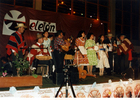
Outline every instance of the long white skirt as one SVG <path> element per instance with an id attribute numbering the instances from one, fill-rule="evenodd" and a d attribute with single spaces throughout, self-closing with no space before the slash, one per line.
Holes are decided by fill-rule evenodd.
<path id="1" fill-rule="evenodd" d="M 107 67 L 105 68 L 110 68 L 109 62 L 108 59 L 106 52 L 105 52 L 102 50 L 99 51 L 100 59 L 99 61 L 98 59 L 98 63 L 96 67 L 97 68 L 102 68 Z"/>

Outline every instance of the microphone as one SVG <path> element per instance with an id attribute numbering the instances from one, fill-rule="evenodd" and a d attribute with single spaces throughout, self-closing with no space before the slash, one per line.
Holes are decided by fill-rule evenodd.
<path id="1" fill-rule="evenodd" d="M 92 27 L 92 23 L 91 22 L 90 27 Z"/>

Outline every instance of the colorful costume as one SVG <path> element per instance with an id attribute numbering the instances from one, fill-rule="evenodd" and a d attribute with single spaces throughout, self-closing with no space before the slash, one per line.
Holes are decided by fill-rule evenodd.
<path id="1" fill-rule="evenodd" d="M 122 55 L 120 54 L 123 53 L 126 55 L 129 54 L 128 60 L 131 61 L 132 59 L 132 52 L 131 52 L 134 48 L 132 43 L 126 38 L 125 38 L 121 44 L 122 45 L 118 45 L 119 48 L 117 50 L 118 55 Z"/>
<path id="2" fill-rule="evenodd" d="M 95 46 L 95 41 L 93 40 L 88 39 L 85 44 L 85 48 L 87 49 L 87 55 L 89 63 L 89 65 L 97 65 L 98 61 L 97 63 L 97 58 L 96 51 L 93 49 L 88 49 L 86 48 Z"/>
<path id="3" fill-rule="evenodd" d="M 35 43 L 37 44 L 33 44 L 31 48 L 32 48 L 30 51 L 30 52 L 27 57 L 27 60 L 30 61 L 30 66 L 32 64 L 33 60 L 34 60 L 36 55 L 39 55 L 40 51 L 42 51 L 42 55 L 49 55 L 50 57 L 50 55 L 47 49 L 41 49 L 46 47 L 42 46 L 44 45 L 39 45 L 39 43 Z M 33 48 L 34 48 L 34 49 L 33 50 Z"/>
<path id="4" fill-rule="evenodd" d="M 74 62 L 72 63 L 79 65 L 89 65 L 89 61 L 88 60 L 87 55 L 82 55 L 80 51 L 76 51 L 75 54 L 74 58 Z M 75 42 L 75 44 L 77 47 L 80 46 L 84 46 L 85 48 L 85 40 L 80 38 L 77 38 Z"/>
<path id="5" fill-rule="evenodd" d="M 121 45 L 118 45 L 117 52 L 118 55 L 121 55 L 120 67 L 121 71 L 119 72 L 122 72 L 129 68 L 130 64 L 129 66 L 129 61 L 133 60 L 132 59 L 132 52 L 133 48 L 134 48 L 132 43 L 126 38 L 122 41 Z"/>
<path id="6" fill-rule="evenodd" d="M 16 32 L 14 33 L 10 36 L 7 46 L 6 44 L 7 52 L 8 53 L 6 54 L 11 55 L 11 50 L 13 50 L 17 53 L 18 53 L 18 49 L 23 48 L 25 49 L 22 49 L 22 52 L 24 52 L 27 47 L 25 41 L 24 42 L 24 37 L 22 36 L 23 35 L 18 32 Z"/>
<path id="7" fill-rule="evenodd" d="M 99 52 L 100 59 L 97 66 L 95 67 L 99 68 L 102 68 L 107 67 L 105 68 L 110 68 L 110 67 L 107 55 L 108 50 L 107 49 L 107 45 L 106 44 L 99 44 L 102 46 L 103 45 L 103 49 L 99 49 L 98 54 Z"/>

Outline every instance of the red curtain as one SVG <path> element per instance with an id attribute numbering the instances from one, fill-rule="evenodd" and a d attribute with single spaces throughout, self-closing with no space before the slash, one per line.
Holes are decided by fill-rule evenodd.
<path id="1" fill-rule="evenodd" d="M 104 27 L 102 24 L 101 26 L 101 22 L 94 19 L 87 18 L 75 16 L 76 15 L 70 15 L 59 13 L 54 12 L 44 11 L 35 10 L 31 8 L 15 6 L 11 6 L 2 4 L 0 4 L 0 56 L 6 56 L 6 48 L 5 48 L 8 41 L 9 37 L 8 35 L 4 35 L 2 34 L 3 30 L 3 26 L 4 18 L 5 14 L 9 12 L 11 10 L 15 10 L 19 11 L 25 16 L 26 22 L 25 24 L 28 28 L 26 31 L 25 29 L 24 37 L 27 44 L 27 46 L 31 46 L 34 42 L 35 44 L 36 34 L 41 32 L 31 31 L 29 29 L 29 24 L 30 19 L 36 20 L 40 20 L 43 21 L 56 23 L 56 30 L 61 30 L 65 32 L 66 34 L 65 36 L 66 38 L 72 35 L 74 38 L 74 39 L 76 38 L 78 33 L 80 30 L 84 30 L 87 35 L 88 30 L 89 30 L 91 22 L 93 24 L 91 28 L 90 32 L 93 32 L 96 37 L 96 41 L 99 35 L 104 34 Z M 55 34 L 54 32 L 53 34 Z"/>

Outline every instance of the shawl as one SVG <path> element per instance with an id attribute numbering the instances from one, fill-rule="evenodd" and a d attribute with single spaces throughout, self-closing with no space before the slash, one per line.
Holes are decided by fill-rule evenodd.
<path id="1" fill-rule="evenodd" d="M 130 41 L 130 39 L 129 41 L 126 37 L 123 42 L 122 41 L 121 45 L 118 45 L 119 48 L 117 50 L 118 55 L 122 55 L 120 54 L 123 53 L 126 55 L 129 54 L 129 58 L 128 56 L 129 59 L 127 59 L 131 61 L 132 59 L 132 50 L 134 49 L 133 45 Z"/>
<path id="2" fill-rule="evenodd" d="M 17 53 L 18 53 L 18 49 L 23 48 L 22 51 L 23 52 L 26 50 L 27 46 L 26 45 L 26 41 L 25 43 L 24 38 L 21 33 L 20 35 L 18 32 L 14 32 L 10 37 L 7 45 L 6 46 L 7 50 L 7 54 L 10 55 L 11 55 L 11 49 L 15 51 Z"/>

